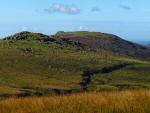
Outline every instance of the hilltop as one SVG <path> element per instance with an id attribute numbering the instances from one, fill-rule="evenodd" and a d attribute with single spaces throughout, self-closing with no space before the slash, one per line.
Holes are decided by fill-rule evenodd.
<path id="1" fill-rule="evenodd" d="M 115 35 L 105 33 L 95 32 L 60 32 L 56 34 L 57 37 L 68 40 L 75 42 L 78 42 L 87 46 L 93 49 L 104 49 L 104 50 L 120 54 L 125 55 L 132 57 L 144 59 L 150 59 L 150 48 L 148 48 L 145 46 L 140 45 L 123 39 Z"/>
<path id="2" fill-rule="evenodd" d="M 149 67 L 150 69 L 149 54 L 150 52 L 148 47 L 143 46 L 124 40 L 117 36 L 110 34 L 94 32 L 59 32 L 55 35 L 50 36 L 39 33 L 26 32 L 17 33 L 11 36 L 7 37 L 0 41 L 0 95 L 3 96 L 17 95 L 18 96 L 29 96 L 36 95 L 40 96 L 52 94 L 64 94 L 73 93 L 86 91 L 89 92 L 94 92 L 118 90 L 133 89 L 150 89 L 150 75 L 149 77 L 150 72 Z"/>
<path id="3" fill-rule="evenodd" d="M 26 31 L 18 33 L 17 33 L 11 36 L 9 36 L 3 39 L 6 40 L 6 39 L 9 40 L 25 40 L 29 39 L 34 40 L 39 40 L 45 38 L 49 38 L 49 36 L 39 33 L 34 33 Z"/>

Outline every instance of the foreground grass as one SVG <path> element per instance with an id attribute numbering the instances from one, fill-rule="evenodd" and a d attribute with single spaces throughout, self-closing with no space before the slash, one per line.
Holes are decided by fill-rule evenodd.
<path id="1" fill-rule="evenodd" d="M 13 98 L 0 101 L 0 113 L 150 113 L 150 92 L 149 90 L 145 91 L 126 91 L 118 92 L 102 93 L 96 94 L 98 93 L 92 94 L 78 94 L 66 96 L 61 96 L 43 97 L 39 97 L 41 98 L 35 97 L 25 98 L 21 99 L 17 99 Z"/>

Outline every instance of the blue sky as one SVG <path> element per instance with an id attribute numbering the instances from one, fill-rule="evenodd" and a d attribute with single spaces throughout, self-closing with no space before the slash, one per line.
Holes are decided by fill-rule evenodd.
<path id="1" fill-rule="evenodd" d="M 53 34 L 59 31 L 78 31 L 82 30 L 97 31 L 111 33 L 118 35 L 128 40 L 135 41 L 145 41 L 150 40 L 150 0 L 0 0 L 0 36 L 1 38 L 12 34 L 18 32 L 26 30 L 34 32 L 41 32 L 47 34 Z"/>

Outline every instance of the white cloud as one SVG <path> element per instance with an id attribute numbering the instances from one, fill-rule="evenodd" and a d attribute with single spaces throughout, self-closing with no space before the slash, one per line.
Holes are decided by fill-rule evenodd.
<path id="1" fill-rule="evenodd" d="M 27 31 L 28 29 L 29 28 L 25 26 L 20 29 L 23 31 Z"/>
<path id="2" fill-rule="evenodd" d="M 89 28 L 88 27 L 80 26 L 77 28 L 77 31 L 89 31 Z"/>
<path id="3" fill-rule="evenodd" d="M 53 4 L 53 5 L 46 9 L 44 10 L 50 14 L 55 13 L 68 14 L 72 15 L 79 14 L 80 13 L 80 9 L 74 6 L 71 6 L 71 7 L 61 4 Z"/>

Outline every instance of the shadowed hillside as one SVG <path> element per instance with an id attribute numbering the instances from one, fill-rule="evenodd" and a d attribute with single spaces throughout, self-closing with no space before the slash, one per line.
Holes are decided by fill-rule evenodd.
<path id="1" fill-rule="evenodd" d="M 74 41 L 72 42 L 77 42 L 85 45 L 91 48 L 92 49 L 103 49 L 112 52 L 120 54 L 125 55 L 132 57 L 144 59 L 150 59 L 150 48 L 148 48 L 145 46 L 140 45 L 135 43 L 124 40 L 117 36 L 110 34 L 103 33 L 97 32 L 60 32 L 55 35 L 59 38 L 61 38 L 67 40 Z"/>

